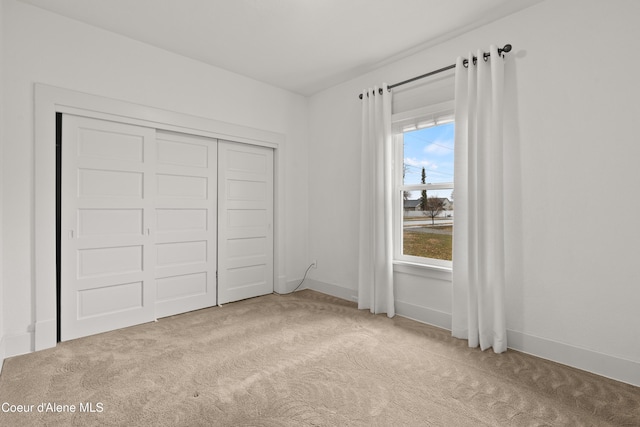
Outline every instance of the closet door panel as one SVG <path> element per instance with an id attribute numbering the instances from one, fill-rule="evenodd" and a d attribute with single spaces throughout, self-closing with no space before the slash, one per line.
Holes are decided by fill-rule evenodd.
<path id="1" fill-rule="evenodd" d="M 154 287 L 151 252 L 146 250 L 150 245 L 151 238 L 147 232 L 153 225 L 153 199 L 154 189 L 153 174 L 155 130 L 147 128 L 69 115 L 64 115 L 62 129 L 61 208 L 61 256 L 60 267 L 61 337 L 63 341 L 154 320 L 155 291 Z"/>
<path id="2" fill-rule="evenodd" d="M 218 226 L 219 238 L 218 293 L 219 303 L 225 303 L 266 294 L 273 292 L 273 149 L 221 141 L 218 146 L 219 153 L 218 182 L 218 211 L 219 221 Z"/>
<path id="3" fill-rule="evenodd" d="M 217 160 L 217 143 L 214 139 L 166 132 L 158 132 L 156 148 L 156 181 L 157 195 L 155 205 L 156 230 L 154 247 L 156 292 L 156 317 L 163 317 L 216 305 L 217 301 L 216 280 L 217 251 L 216 246 Z"/>

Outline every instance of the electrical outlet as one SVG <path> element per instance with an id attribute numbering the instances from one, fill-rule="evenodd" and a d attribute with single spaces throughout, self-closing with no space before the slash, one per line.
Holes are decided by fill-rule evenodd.
<path id="1" fill-rule="evenodd" d="M 317 268 L 317 260 L 313 259 L 315 260 L 312 260 L 311 264 L 312 266 L 312 268 Z"/>

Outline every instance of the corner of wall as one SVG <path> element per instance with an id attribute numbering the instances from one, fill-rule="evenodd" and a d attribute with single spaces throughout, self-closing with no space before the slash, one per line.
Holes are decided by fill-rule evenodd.
<path id="1" fill-rule="evenodd" d="M 302 288 L 312 290 L 332 296 L 349 301 L 353 302 L 357 302 L 357 290 L 346 288 L 336 285 L 327 283 L 312 279 L 306 279 L 304 284 Z"/>

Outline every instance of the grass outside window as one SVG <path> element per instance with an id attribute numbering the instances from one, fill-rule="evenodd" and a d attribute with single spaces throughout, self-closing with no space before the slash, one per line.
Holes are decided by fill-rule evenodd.
<path id="1" fill-rule="evenodd" d="M 406 227 L 403 231 L 403 253 L 406 255 L 452 261 L 452 226 L 424 226 L 422 227 Z"/>

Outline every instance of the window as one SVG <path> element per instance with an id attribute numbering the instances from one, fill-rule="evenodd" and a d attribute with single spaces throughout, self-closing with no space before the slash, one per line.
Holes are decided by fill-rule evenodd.
<path id="1" fill-rule="evenodd" d="M 393 117 L 394 127 L 395 160 L 394 171 L 395 190 L 394 201 L 394 246 L 395 260 L 441 267 L 451 267 L 454 211 L 454 191 L 453 182 L 454 160 L 454 124 L 452 103 L 442 103 L 434 106 L 397 115 Z"/>

